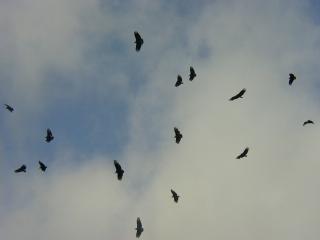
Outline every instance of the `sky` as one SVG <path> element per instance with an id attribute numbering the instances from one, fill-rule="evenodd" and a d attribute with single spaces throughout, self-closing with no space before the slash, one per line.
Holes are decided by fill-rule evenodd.
<path id="1" fill-rule="evenodd" d="M 0 103 L 12 105 L 16 110 L 10 114 L 3 106 L 0 115 L 0 237 L 7 240 L 102 239 L 135 239 L 136 218 L 140 216 L 144 229 L 141 239 L 237 239 L 241 240 L 260 239 L 318 239 L 320 234 L 319 149 L 318 144 L 320 111 L 319 78 L 320 34 L 319 5 L 318 1 L 278 0 L 263 1 L 257 0 L 201 0 L 197 1 L 161 0 L 34 0 L 30 1 L 2 0 L 0 4 Z M 145 40 L 140 52 L 135 51 L 133 31 L 138 31 Z M 125 170 L 122 182 L 117 180 L 113 163 L 115 158 Z M 243 88 L 248 89 L 243 98 L 232 102 L 227 100 Z M 175 143 L 173 127 L 178 127 L 183 135 L 180 145 Z M 45 142 L 46 128 L 51 129 L 55 138 L 50 144 Z M 188 80 L 189 66 L 194 66 L 197 76 L 192 82 Z M 250 148 L 247 159 L 235 159 L 246 147 Z M 178 204 L 172 201 L 170 189 L 174 189 L 180 196 Z M 39 159 L 49 167 L 44 174 L 37 168 Z M 13 171 L 25 163 L 28 171 L 19 175 Z M 288 86 L 288 75 L 291 71 L 297 77 L 292 86 Z M 178 88 L 173 87 L 179 73 L 185 82 Z M 316 124 L 303 127 L 302 122 L 312 119 Z"/>

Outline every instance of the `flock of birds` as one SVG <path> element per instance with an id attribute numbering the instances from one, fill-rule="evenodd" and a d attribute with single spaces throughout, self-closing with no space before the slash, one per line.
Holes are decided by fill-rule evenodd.
<path id="1" fill-rule="evenodd" d="M 120 182 L 123 177 L 124 171 L 118 161 L 114 159 L 114 165 L 116 170 L 115 173 L 117 174 L 117 178 Z M 134 33 L 135 39 L 136 49 L 137 53 L 141 48 L 144 42 L 143 38 L 141 36 L 136 30 Z M 139 238 L 144 230 L 142 224 L 141 220 L 138 216 L 136 223 L 136 237 Z M 183 136 L 177 127 L 174 127 L 175 141 L 178 145 L 179 144 Z M 46 132 L 45 140 L 47 143 L 51 142 L 54 138 L 52 131 L 48 128 Z M 244 87 L 240 92 L 230 98 L 229 101 L 233 101 L 237 99 L 242 98 L 246 91 Z M 246 147 L 243 152 L 236 156 L 236 159 L 240 159 L 246 157 L 249 151 L 249 147 Z M 190 69 L 189 80 L 192 81 L 197 75 L 193 67 L 191 65 Z M 179 197 L 180 197 L 172 188 L 171 191 L 172 197 L 175 203 L 178 203 Z M 15 173 L 26 172 L 27 166 L 24 164 L 18 168 L 14 171 Z M 289 86 L 296 80 L 296 76 L 291 72 L 289 75 Z M 182 78 L 179 74 L 176 81 L 175 87 L 179 87 L 183 82 Z M 39 161 L 39 169 L 44 172 L 46 171 L 47 167 L 43 162 Z M 14 108 L 8 104 L 4 104 L 6 108 L 9 112 L 13 112 Z M 313 120 L 308 120 L 303 123 L 303 126 L 310 124 L 314 124 Z"/>

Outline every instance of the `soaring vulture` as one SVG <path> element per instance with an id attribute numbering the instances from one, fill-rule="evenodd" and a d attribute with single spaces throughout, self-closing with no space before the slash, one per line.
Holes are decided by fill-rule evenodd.
<path id="1" fill-rule="evenodd" d="M 15 173 L 26 172 L 26 165 L 23 165 L 14 171 Z"/>
<path id="2" fill-rule="evenodd" d="M 124 171 L 121 167 L 121 165 L 116 161 L 118 160 L 114 160 L 114 165 L 116 169 L 117 176 L 118 180 L 121 180 L 123 176 Z"/>
<path id="3" fill-rule="evenodd" d="M 179 128 L 174 127 L 175 137 L 177 145 L 178 143 L 179 145 L 179 143 L 183 136 L 178 129 Z"/>
<path id="4" fill-rule="evenodd" d="M 173 190 L 171 188 L 172 197 L 176 203 L 177 203 L 180 196 Z"/>
<path id="5" fill-rule="evenodd" d="M 308 124 L 314 124 L 314 122 L 312 120 L 308 120 L 304 122 L 303 125 L 304 126 Z"/>
<path id="6" fill-rule="evenodd" d="M 137 227 L 135 228 L 136 232 L 136 238 L 139 238 L 141 234 L 144 230 L 142 226 L 142 224 L 140 219 L 138 216 L 137 221 Z"/>
<path id="7" fill-rule="evenodd" d="M 244 94 L 246 91 L 246 90 L 244 87 L 239 93 L 229 99 L 231 101 L 236 100 L 234 99 L 242 98 Z"/>
<path id="8" fill-rule="evenodd" d="M 50 143 L 48 142 L 51 142 L 54 138 L 54 137 L 50 129 L 49 128 L 47 129 L 46 142 Z"/>
<path id="9" fill-rule="evenodd" d="M 247 154 L 249 150 L 248 146 L 246 149 L 245 147 L 245 149 L 241 154 L 236 157 L 238 159 L 240 159 L 244 157 L 247 157 Z"/>
<path id="10" fill-rule="evenodd" d="M 296 76 L 292 73 L 289 73 L 289 85 L 292 85 L 293 81 L 296 80 Z"/>
<path id="11" fill-rule="evenodd" d="M 136 30 L 134 33 L 135 38 L 136 50 L 136 51 L 140 51 L 142 44 L 143 46 L 144 41 L 140 35 Z"/>
<path id="12" fill-rule="evenodd" d="M 7 104 L 4 104 L 7 110 L 11 112 L 15 111 L 14 110 L 14 108 Z"/>
<path id="13" fill-rule="evenodd" d="M 177 77 L 177 82 L 176 80 L 175 87 L 181 86 L 179 85 L 183 84 L 182 78 L 179 74 Z"/>
<path id="14" fill-rule="evenodd" d="M 197 76 L 195 72 L 193 67 L 191 66 L 190 65 L 190 69 L 189 80 L 191 81 Z"/>
<path id="15" fill-rule="evenodd" d="M 43 162 L 39 161 L 38 164 L 39 162 L 39 169 L 41 169 L 41 171 L 45 172 L 47 168 L 47 167 Z"/>

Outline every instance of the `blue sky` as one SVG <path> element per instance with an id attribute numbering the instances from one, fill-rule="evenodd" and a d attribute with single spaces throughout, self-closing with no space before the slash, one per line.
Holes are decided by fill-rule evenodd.
<path id="1" fill-rule="evenodd" d="M 37 0 L 28 3 L 19 1 L 1 1 L 0 6 L 0 30 L 3 34 L 0 43 L 0 102 L 12 105 L 16 109 L 12 114 L 3 107 L 0 113 L 0 230 L 7 239 L 40 239 L 45 234 L 49 239 L 134 239 L 135 218 L 140 216 L 146 228 L 142 238 L 163 239 L 191 239 L 195 237 L 229 239 L 236 237 L 242 239 L 316 239 L 319 235 L 317 209 L 319 197 L 316 190 L 318 162 L 319 81 L 318 61 L 320 34 L 317 1 L 217 1 L 142 0 L 138 1 Z M 123 165 L 125 173 L 123 182 L 116 181 L 113 163 L 115 158 Z M 135 52 L 133 31 L 139 31 L 146 42 L 139 53 Z M 248 90 L 243 100 L 230 103 L 229 97 L 244 87 Z M 249 158 L 236 162 L 235 157 L 246 145 L 250 147 Z M 181 144 L 174 144 L 173 129 L 177 125 L 184 135 Z M 181 203 L 173 206 L 169 191 L 173 187 L 181 196 Z M 52 129 L 55 139 L 49 144 L 44 141 L 47 127 Z M 195 67 L 197 78 L 192 82 L 187 80 L 190 65 Z M 48 171 L 42 175 L 37 168 L 39 159 L 48 165 Z M 13 170 L 23 164 L 27 164 L 27 174 L 14 174 Z M 294 72 L 298 77 L 292 87 L 288 85 L 288 72 Z M 178 74 L 182 75 L 185 84 L 175 89 L 174 84 Z M 305 119 L 313 119 L 316 125 L 306 128 L 300 127 Z M 185 226 L 194 226 L 184 231 Z M 22 226 L 16 231 L 16 225 Z"/>

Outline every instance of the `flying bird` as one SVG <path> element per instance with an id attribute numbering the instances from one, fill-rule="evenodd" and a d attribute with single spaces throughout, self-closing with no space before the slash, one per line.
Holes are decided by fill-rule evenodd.
<path id="1" fill-rule="evenodd" d="M 182 78 L 179 74 L 177 77 L 177 82 L 176 80 L 175 87 L 181 86 L 179 85 L 183 84 Z"/>
<path id="2" fill-rule="evenodd" d="M 176 142 L 178 145 L 183 136 L 179 130 L 177 129 L 179 128 L 174 127 L 175 136 Z"/>
<path id="3" fill-rule="evenodd" d="M 23 164 L 23 165 L 14 171 L 15 173 L 26 172 L 26 165 Z"/>
<path id="4" fill-rule="evenodd" d="M 244 157 L 247 157 L 247 154 L 249 150 L 248 146 L 246 149 L 245 147 L 245 149 L 241 154 L 236 157 L 238 159 L 240 159 Z"/>
<path id="5" fill-rule="evenodd" d="M 121 165 L 116 161 L 118 160 L 114 160 L 114 165 L 116 169 L 116 172 L 114 173 L 117 173 L 118 180 L 121 180 L 123 176 L 124 171 L 121 167 Z"/>
<path id="6" fill-rule="evenodd" d="M 234 99 L 242 98 L 244 94 L 246 91 L 246 90 L 244 87 L 239 93 L 229 99 L 231 101 L 236 100 Z"/>
<path id="7" fill-rule="evenodd" d="M 172 197 L 176 203 L 177 203 L 180 196 L 173 190 L 171 188 Z"/>
<path id="8" fill-rule="evenodd" d="M 7 110 L 11 112 L 15 111 L 14 110 L 14 108 L 7 104 L 4 104 Z"/>
<path id="9" fill-rule="evenodd" d="M 140 35 L 136 30 L 134 33 L 135 38 L 136 50 L 136 51 L 140 51 L 142 44 L 143 46 L 144 41 Z"/>
<path id="10" fill-rule="evenodd" d="M 195 72 L 193 67 L 191 66 L 190 65 L 190 69 L 189 80 L 191 81 L 197 76 Z"/>
<path id="11" fill-rule="evenodd" d="M 136 238 L 139 238 L 141 234 L 144 230 L 142 226 L 142 224 L 140 219 L 138 216 L 137 221 L 137 227 L 135 228 L 136 232 Z"/>
<path id="12" fill-rule="evenodd" d="M 292 73 L 289 73 L 289 85 L 292 85 L 293 81 L 296 80 L 296 76 Z"/>
<path id="13" fill-rule="evenodd" d="M 304 126 L 308 124 L 314 124 L 314 122 L 312 120 L 308 120 L 304 122 L 303 125 Z"/>
<path id="14" fill-rule="evenodd" d="M 41 169 L 41 171 L 45 172 L 47 168 L 47 166 L 43 163 L 41 161 L 37 162 L 39 163 L 39 169 Z"/>
<path id="15" fill-rule="evenodd" d="M 48 142 L 48 143 L 52 141 L 54 138 L 54 137 L 50 129 L 48 127 L 47 132 L 47 134 L 45 138 L 46 138 L 46 142 Z"/>

